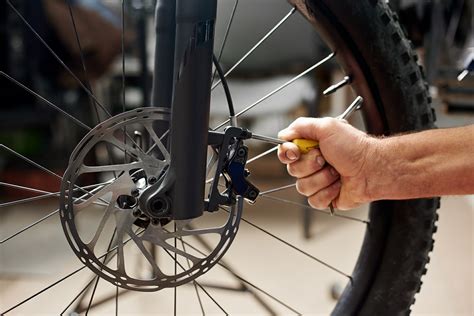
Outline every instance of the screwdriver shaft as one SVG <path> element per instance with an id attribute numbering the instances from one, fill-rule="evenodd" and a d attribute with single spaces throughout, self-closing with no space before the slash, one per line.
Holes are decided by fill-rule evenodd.
<path id="1" fill-rule="evenodd" d="M 283 144 L 288 141 L 286 141 L 281 139 L 265 136 L 252 133 L 252 138 L 258 140 L 262 141 L 267 142 L 278 145 Z"/>

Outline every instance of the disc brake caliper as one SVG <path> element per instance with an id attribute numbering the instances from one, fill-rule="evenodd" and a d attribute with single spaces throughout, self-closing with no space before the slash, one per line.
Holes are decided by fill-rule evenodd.
<path id="1" fill-rule="evenodd" d="M 257 198 L 260 190 L 246 179 L 251 174 L 245 168 L 248 155 L 248 148 L 244 145 L 243 140 L 251 138 L 251 133 L 244 129 L 236 127 L 227 127 L 223 133 L 219 132 L 209 131 L 209 144 L 217 154 L 218 159 L 214 177 L 211 186 L 206 204 L 207 211 L 212 212 L 218 210 L 219 205 L 231 205 L 235 204 L 237 196 L 241 196 L 249 201 L 254 202 Z M 223 192 L 219 191 L 219 181 L 222 175 L 225 180 L 225 185 L 226 189 Z"/>

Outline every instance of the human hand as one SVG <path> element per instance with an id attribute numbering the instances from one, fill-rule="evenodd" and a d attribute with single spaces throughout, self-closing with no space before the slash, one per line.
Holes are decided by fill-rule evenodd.
<path id="1" fill-rule="evenodd" d="M 370 201 L 370 197 L 367 191 L 368 171 L 366 167 L 367 158 L 374 149 L 372 143 L 376 141 L 365 133 L 351 126 L 345 121 L 332 118 L 299 118 L 278 134 L 279 138 L 290 141 L 297 138 L 311 139 L 319 141 L 319 149 L 314 149 L 306 154 L 301 154 L 297 146 L 290 142 L 280 145 L 278 151 L 278 156 L 281 162 L 287 165 L 288 173 L 297 179 L 296 186 L 298 192 L 308 198 L 308 203 L 313 207 L 319 209 L 327 208 L 332 201 L 333 206 L 341 210 L 345 210 L 353 208 Z"/>

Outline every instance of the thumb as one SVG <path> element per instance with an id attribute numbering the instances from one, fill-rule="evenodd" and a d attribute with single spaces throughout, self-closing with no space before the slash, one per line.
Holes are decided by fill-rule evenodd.
<path id="1" fill-rule="evenodd" d="M 317 140 L 325 138 L 330 135 L 330 129 L 329 127 L 332 122 L 333 118 L 314 118 L 302 117 L 297 119 L 286 128 L 279 132 L 278 137 L 285 140 L 292 140 L 298 138 Z"/>

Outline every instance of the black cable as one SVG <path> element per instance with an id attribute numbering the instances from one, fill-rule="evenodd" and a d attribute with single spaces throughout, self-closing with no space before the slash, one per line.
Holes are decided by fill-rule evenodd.
<path id="1" fill-rule="evenodd" d="M 223 71 L 215 55 L 213 53 L 213 61 L 223 86 L 227 101 L 229 109 L 229 113 L 230 117 L 231 117 L 235 116 L 235 112 L 232 99 L 228 85 Z"/>

